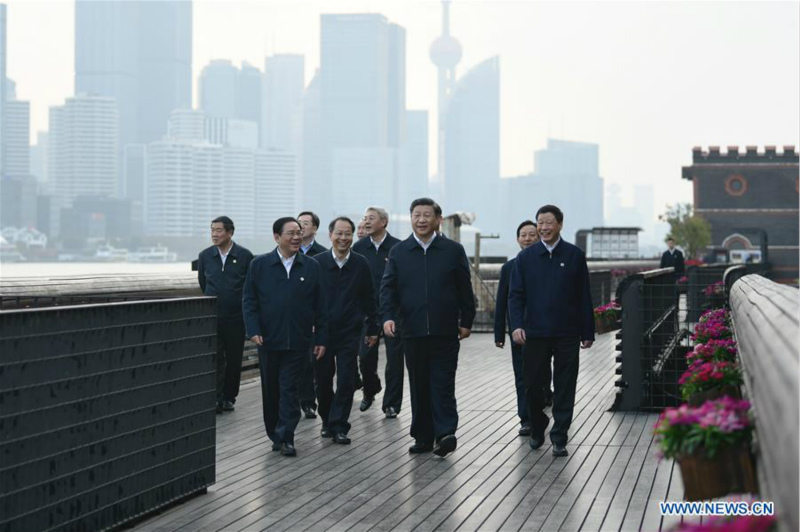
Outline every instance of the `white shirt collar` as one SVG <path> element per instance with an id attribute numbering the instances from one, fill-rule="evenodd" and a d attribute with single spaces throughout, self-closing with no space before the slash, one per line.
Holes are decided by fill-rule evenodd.
<path id="1" fill-rule="evenodd" d="M 348 249 L 348 253 L 346 256 L 343 260 L 340 260 L 337 256 L 334 250 L 332 248 L 331 252 L 334 260 L 337 265 L 340 269 L 346 264 L 350 257 L 351 252 Z"/>
<path id="2" fill-rule="evenodd" d="M 423 250 L 427 251 L 428 248 L 437 236 L 436 232 L 433 233 L 431 237 L 428 241 L 427 243 L 423 242 L 416 234 L 412 232 L 412 234 L 417 242 L 418 242 L 423 249 Z"/>
<path id="3" fill-rule="evenodd" d="M 380 245 L 384 242 L 388 233 L 385 232 L 383 237 L 380 241 L 376 241 L 372 236 L 369 237 L 372 244 L 376 249 L 376 250 L 379 249 Z"/>
<path id="4" fill-rule="evenodd" d="M 304 254 L 305 254 L 314 246 L 315 242 L 315 240 L 311 240 L 313 241 L 307 245 L 308 246 L 301 244 L 301 249 Z"/>
<path id="5" fill-rule="evenodd" d="M 558 245 L 561 241 L 561 240 L 560 236 L 557 241 L 551 246 L 546 243 L 547 242 L 542 241 L 543 244 L 548 251 L 551 255 L 553 251 Z"/>
<path id="6" fill-rule="evenodd" d="M 296 253 L 288 258 L 284 258 L 281 253 L 279 248 L 275 249 L 287 273 L 287 278 L 289 275 L 294 262 L 297 255 Z"/>

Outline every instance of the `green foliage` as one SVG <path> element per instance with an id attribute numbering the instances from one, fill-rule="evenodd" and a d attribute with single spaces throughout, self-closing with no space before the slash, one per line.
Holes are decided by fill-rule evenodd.
<path id="1" fill-rule="evenodd" d="M 668 205 L 665 213 L 659 216 L 660 220 L 666 222 L 670 225 L 670 236 L 674 239 L 676 244 L 687 251 L 688 258 L 698 258 L 699 254 L 711 243 L 711 230 L 709 222 L 701 217 L 693 214 L 692 204 L 684 204 Z"/>

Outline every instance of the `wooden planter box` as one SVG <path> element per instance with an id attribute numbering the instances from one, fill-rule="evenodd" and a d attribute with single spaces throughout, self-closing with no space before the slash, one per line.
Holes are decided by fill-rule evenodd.
<path id="1" fill-rule="evenodd" d="M 619 315 L 617 314 L 614 318 L 594 315 L 595 325 L 595 329 L 598 334 L 601 334 L 620 329 Z"/>
<path id="2" fill-rule="evenodd" d="M 708 500 L 725 496 L 730 494 L 747 493 L 758 493 L 753 457 L 747 445 L 743 444 L 723 449 L 712 459 L 706 457 L 702 449 L 695 453 L 678 459 L 685 489 L 684 499 L 688 501 L 695 501 Z"/>
<path id="3" fill-rule="evenodd" d="M 688 404 L 693 407 L 701 406 L 703 404 L 707 401 L 717 399 L 726 396 L 736 399 L 742 399 L 740 388 L 736 387 L 723 387 L 721 388 L 716 388 L 703 392 L 701 392 L 691 395 L 688 400 Z"/>

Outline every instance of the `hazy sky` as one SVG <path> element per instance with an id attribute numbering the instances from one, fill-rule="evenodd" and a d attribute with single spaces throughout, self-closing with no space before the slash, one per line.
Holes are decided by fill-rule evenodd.
<path id="1" fill-rule="evenodd" d="M 454 0 L 451 9 L 451 30 L 465 50 L 457 75 L 489 56 L 501 56 L 501 170 L 503 177 L 527 173 L 533 169 L 533 150 L 543 148 L 548 136 L 599 143 L 601 175 L 610 183 L 619 183 L 627 192 L 633 184 L 654 184 L 658 212 L 665 203 L 691 200 L 691 185 L 680 178 L 680 166 L 690 164 L 692 145 L 797 145 L 800 134 L 800 2 L 537 2 L 526 0 Z M 274 53 L 303 53 L 306 57 L 306 82 L 319 64 L 320 13 L 381 13 L 407 29 L 407 107 L 430 110 L 431 170 L 435 167 L 436 71 L 428 57 L 428 47 L 441 30 L 441 8 L 438 0 L 275 0 L 225 1 L 194 0 L 194 49 L 195 103 L 197 74 L 211 59 L 245 60 L 263 69 L 264 56 Z M 48 108 L 72 94 L 74 65 L 74 1 L 8 0 L 8 75 L 17 82 L 17 97 L 31 101 L 32 135 L 47 128 Z"/>

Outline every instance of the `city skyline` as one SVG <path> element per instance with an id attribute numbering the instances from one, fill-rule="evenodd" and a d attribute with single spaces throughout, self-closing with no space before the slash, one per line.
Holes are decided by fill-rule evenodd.
<path id="1" fill-rule="evenodd" d="M 797 142 L 797 56 L 797 5 L 783 4 L 584 4 L 558 5 L 529 2 L 492 2 L 452 2 L 450 32 L 462 43 L 464 54 L 457 71 L 458 76 L 495 53 L 501 56 L 501 177 L 530 173 L 534 151 L 543 148 L 548 137 L 596 143 L 601 146 L 600 172 L 608 181 L 625 187 L 624 199 L 630 200 L 634 185 L 653 184 L 657 200 L 656 213 L 663 211 L 663 204 L 691 200 L 691 188 L 677 177 L 693 145 L 793 144 Z M 198 79 L 202 68 L 216 58 L 262 65 L 266 56 L 293 52 L 305 56 L 305 84 L 319 65 L 321 13 L 378 12 L 407 30 L 407 108 L 429 111 L 429 173 L 436 171 L 436 69 L 428 56 L 428 48 L 441 31 L 441 5 L 439 1 L 407 2 L 403 10 L 389 2 L 277 2 L 221 3 L 202 1 L 194 2 L 193 45 L 193 101 L 199 103 Z M 68 98 L 74 75 L 74 3 L 9 1 L 8 76 L 17 82 L 20 99 L 31 101 L 31 138 L 48 126 L 42 112 Z M 678 20 L 682 26 L 680 39 L 665 29 Z M 49 17 L 39 17 L 40 32 L 30 25 L 46 6 Z M 747 76 L 730 74 L 747 65 Z M 48 83 L 36 83 L 44 69 Z M 229 21 L 219 24 L 222 9 Z M 771 83 L 758 82 L 768 76 Z"/>

